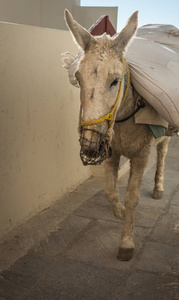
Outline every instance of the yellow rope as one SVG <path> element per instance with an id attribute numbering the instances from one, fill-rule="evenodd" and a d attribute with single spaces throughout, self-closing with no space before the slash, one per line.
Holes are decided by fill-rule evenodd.
<path id="1" fill-rule="evenodd" d="M 109 128 L 110 128 L 114 120 L 114 113 L 117 107 L 121 92 L 124 79 L 124 72 L 125 68 L 124 67 L 122 74 L 122 79 L 120 83 L 119 89 L 116 101 L 111 111 L 111 112 L 100 118 L 96 120 L 86 121 L 81 121 L 81 125 L 83 126 L 87 126 L 94 125 L 101 123 L 106 120 L 109 122 Z M 127 83 L 124 95 L 121 102 L 120 107 L 126 98 L 129 86 L 130 76 L 129 68 L 127 65 Z"/>

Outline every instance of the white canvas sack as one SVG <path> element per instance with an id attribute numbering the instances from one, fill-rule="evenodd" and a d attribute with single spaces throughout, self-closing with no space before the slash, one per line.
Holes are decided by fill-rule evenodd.
<path id="1" fill-rule="evenodd" d="M 137 33 L 140 37 L 134 37 L 125 55 L 130 67 L 132 83 L 139 94 L 148 101 L 169 124 L 175 127 L 179 128 L 179 34 L 178 30 L 166 30 L 167 25 L 152 25 L 139 28 Z M 158 42 L 162 42 L 166 45 L 158 43 Z M 141 36 L 145 36 L 145 38 L 141 38 Z M 168 32 L 172 33 L 170 36 Z M 167 27 L 171 29 L 171 26 Z"/>

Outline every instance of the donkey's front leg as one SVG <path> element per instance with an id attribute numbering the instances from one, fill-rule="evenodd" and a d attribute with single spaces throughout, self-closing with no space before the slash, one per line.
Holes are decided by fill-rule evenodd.
<path id="1" fill-rule="evenodd" d="M 118 259 L 124 261 L 129 260 L 133 257 L 134 249 L 134 240 L 133 242 L 134 235 L 134 231 L 135 211 L 136 207 L 139 201 L 140 193 L 140 185 L 141 183 L 144 170 L 147 163 L 148 158 L 148 154 L 146 152 L 150 152 L 146 150 L 146 151 L 142 151 L 142 155 L 138 155 L 132 158 L 130 162 L 131 164 L 130 170 L 130 174 L 125 196 L 125 221 L 122 233 L 121 242 L 119 249 L 118 255 Z"/>
<path id="2" fill-rule="evenodd" d="M 105 191 L 107 198 L 111 205 L 113 213 L 114 213 L 115 217 L 122 219 L 126 218 L 125 217 L 125 209 L 123 205 L 122 205 L 119 197 L 119 193 L 117 185 L 118 172 L 120 156 L 113 151 L 113 153 L 112 157 L 105 162 L 105 180 L 106 178 L 105 187 Z"/>

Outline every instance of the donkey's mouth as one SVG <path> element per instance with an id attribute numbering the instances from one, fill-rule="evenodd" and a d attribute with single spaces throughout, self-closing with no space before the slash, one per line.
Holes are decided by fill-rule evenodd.
<path id="1" fill-rule="evenodd" d="M 98 165 L 102 163 L 105 159 L 110 157 L 112 154 L 112 150 L 110 146 L 109 148 L 108 142 L 108 138 L 103 134 L 98 131 L 91 129 L 83 128 L 81 132 L 80 139 L 79 139 L 81 147 L 80 153 L 80 157 L 84 165 Z"/>

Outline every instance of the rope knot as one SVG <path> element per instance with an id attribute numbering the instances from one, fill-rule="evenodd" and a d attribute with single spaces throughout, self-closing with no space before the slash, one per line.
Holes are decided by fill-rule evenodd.
<path id="1" fill-rule="evenodd" d="M 107 116 L 107 118 L 105 119 L 107 119 L 109 123 L 109 127 L 111 127 L 112 123 L 113 123 L 114 117 L 112 112 L 110 112 Z"/>
<path id="2" fill-rule="evenodd" d="M 109 113 L 107 117 L 108 122 L 109 121 L 113 120 L 113 113 Z"/>

